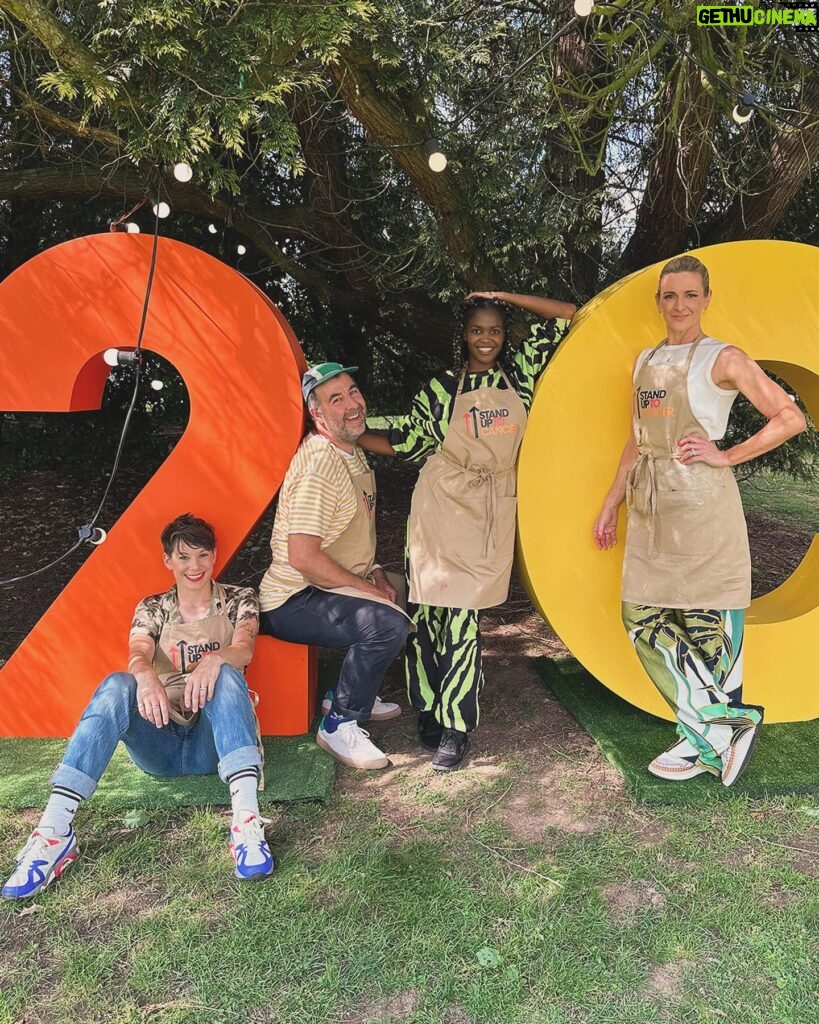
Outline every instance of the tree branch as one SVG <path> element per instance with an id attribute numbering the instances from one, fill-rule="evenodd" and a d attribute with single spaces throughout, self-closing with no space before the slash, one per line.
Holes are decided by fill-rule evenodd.
<path id="1" fill-rule="evenodd" d="M 727 212 L 708 234 L 707 244 L 736 240 L 769 238 L 786 212 L 789 205 L 810 174 L 812 167 L 819 159 L 819 79 L 814 78 L 804 86 L 804 104 L 797 116 L 799 126 L 780 124 L 759 175 L 759 184 L 752 193 L 738 194 Z"/>

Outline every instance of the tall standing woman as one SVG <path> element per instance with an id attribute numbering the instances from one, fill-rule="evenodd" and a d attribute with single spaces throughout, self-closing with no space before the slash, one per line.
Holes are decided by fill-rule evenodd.
<path id="1" fill-rule="evenodd" d="M 433 753 L 432 767 L 439 772 L 459 769 L 469 749 L 468 735 L 479 723 L 479 697 L 483 682 L 479 612 L 506 601 L 513 558 L 516 517 L 516 460 L 537 380 L 567 330 L 576 306 L 542 297 L 496 292 L 475 292 L 467 296 L 456 332 L 457 367 L 431 380 L 414 399 L 410 414 L 395 421 L 387 438 L 367 432 L 358 440 L 363 449 L 424 464 L 413 493 L 407 539 L 410 614 L 418 630 L 407 641 L 406 669 L 410 701 L 419 710 L 418 731 L 421 746 Z M 507 356 L 509 306 L 517 306 L 546 322 L 533 327 L 531 337 L 511 356 Z"/>
<path id="2" fill-rule="evenodd" d="M 806 428 L 805 418 L 792 399 L 740 349 L 705 335 L 700 319 L 712 300 L 708 270 L 696 257 L 682 256 L 667 263 L 661 272 L 655 303 L 666 324 L 667 338 L 639 355 L 633 375 L 632 434 L 624 449 L 616 475 L 594 527 L 594 541 L 602 551 L 615 545 L 618 507 L 627 500 L 628 522 L 622 584 L 622 618 L 644 669 L 676 715 L 678 739 L 648 766 L 653 775 L 670 780 L 685 780 L 708 771 L 728 786 L 737 780 L 749 761 L 764 710 L 742 702 L 742 663 L 744 611 L 751 599 L 751 576 L 747 532 L 739 492 L 730 468 L 763 455 Z M 720 451 L 714 442 L 724 436 L 732 403 L 741 392 L 768 421 L 762 429 L 738 445 Z"/>

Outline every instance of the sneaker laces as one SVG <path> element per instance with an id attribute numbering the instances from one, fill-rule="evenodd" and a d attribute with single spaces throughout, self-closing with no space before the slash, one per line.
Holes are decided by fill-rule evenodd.
<path id="1" fill-rule="evenodd" d="M 338 731 L 345 730 L 342 734 L 346 742 L 350 748 L 361 746 L 365 743 L 370 744 L 369 736 L 369 732 L 361 728 L 355 720 L 348 723 L 344 723 L 338 727 Z"/>
<path id="2" fill-rule="evenodd" d="M 245 821 L 240 820 L 233 823 L 230 831 L 234 837 L 234 846 L 242 842 L 246 847 L 253 843 L 265 842 L 264 831 L 264 826 L 271 823 L 271 819 L 267 819 L 253 812 Z"/>
<path id="3" fill-rule="evenodd" d="M 46 836 L 38 830 L 34 830 L 26 843 L 16 856 L 16 862 L 18 866 L 24 861 L 29 853 L 36 853 L 42 855 L 53 845 L 47 836 Z"/>

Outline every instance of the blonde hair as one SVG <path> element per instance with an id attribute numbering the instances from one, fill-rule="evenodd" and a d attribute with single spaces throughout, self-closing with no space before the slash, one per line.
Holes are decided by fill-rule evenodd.
<path id="1" fill-rule="evenodd" d="M 710 277 L 708 269 L 698 258 L 688 255 L 682 255 L 674 258 L 664 265 L 660 273 L 658 283 L 657 293 L 659 297 L 662 278 L 668 274 L 687 272 L 699 273 L 703 286 L 703 292 L 706 297 L 710 294 Z"/>

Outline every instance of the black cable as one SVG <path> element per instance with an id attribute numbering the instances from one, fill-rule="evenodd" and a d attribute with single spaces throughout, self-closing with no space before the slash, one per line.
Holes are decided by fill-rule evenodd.
<path id="1" fill-rule="evenodd" d="M 712 81 L 716 88 L 729 98 L 735 98 L 741 102 L 752 99 L 750 109 L 757 110 L 768 115 L 778 121 L 800 131 L 814 125 L 802 125 L 779 112 L 777 109 L 760 103 L 754 95 L 748 91 L 741 91 L 727 83 L 715 72 L 704 64 L 689 51 L 680 45 L 665 29 L 642 10 L 628 7 L 610 8 L 619 13 L 629 15 L 640 18 L 677 50 L 681 56 L 701 70 Z"/>
<path id="2" fill-rule="evenodd" d="M 141 356 L 142 342 L 147 316 L 155 270 L 158 247 L 159 227 L 158 209 L 161 198 L 162 179 L 160 175 L 155 212 L 155 219 L 152 250 L 148 276 L 140 323 L 134 352 L 135 362 L 135 377 L 133 390 L 122 428 L 109 479 L 97 509 L 90 522 L 78 528 L 79 538 L 73 545 L 59 556 L 44 566 L 30 572 L 13 577 L 0 580 L 0 588 L 38 576 L 64 561 L 85 543 L 100 544 L 105 537 L 105 532 L 95 525 L 107 500 L 114 479 L 118 469 L 132 415 L 135 408 L 141 377 Z M 101 534 L 98 540 L 94 539 L 95 530 Z"/>

